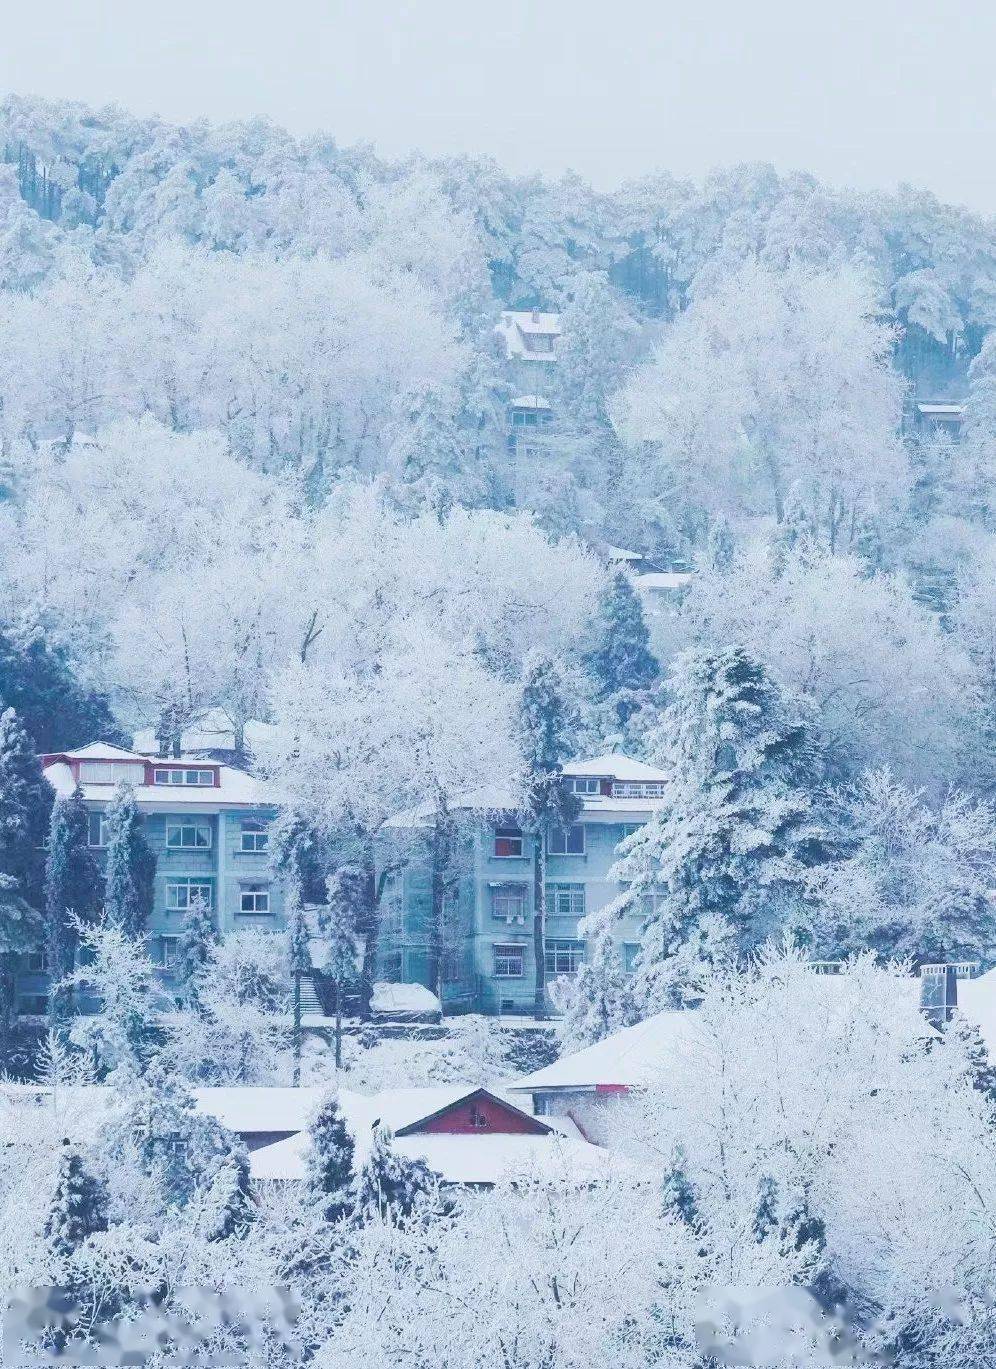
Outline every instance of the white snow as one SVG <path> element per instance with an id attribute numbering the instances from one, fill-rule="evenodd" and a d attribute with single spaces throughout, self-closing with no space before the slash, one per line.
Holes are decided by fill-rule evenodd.
<path id="1" fill-rule="evenodd" d="M 638 590 L 648 592 L 671 592 L 683 589 L 691 583 L 693 577 L 690 572 L 646 572 L 635 577 L 634 582 Z"/>
<path id="2" fill-rule="evenodd" d="M 695 1038 L 694 1012 L 667 1011 L 655 1015 L 636 1025 L 621 1030 L 593 1045 L 563 1057 L 551 1065 L 520 1078 L 508 1087 L 510 1092 L 540 1092 L 567 1089 L 628 1088 L 645 1086 L 665 1071 L 669 1060 L 674 1054 L 688 1050 Z"/>
<path id="3" fill-rule="evenodd" d="M 234 730 L 228 717 L 221 708 L 211 708 L 200 715 L 195 723 L 183 731 L 181 740 L 182 750 L 186 756 L 196 756 L 215 750 L 234 750 L 235 742 Z M 250 750 L 255 751 L 260 744 L 268 740 L 273 732 L 272 725 L 256 720 L 252 720 L 246 723 L 244 730 L 245 743 Z M 138 729 L 132 738 L 135 751 L 151 757 L 157 757 L 159 744 L 153 727 Z"/>
<path id="4" fill-rule="evenodd" d="M 588 759 L 577 758 L 566 763 L 563 768 L 564 774 L 568 776 L 587 777 L 605 777 L 623 781 L 664 781 L 670 778 L 670 773 L 620 753 L 611 752 Z"/>
<path id="5" fill-rule="evenodd" d="M 136 799 L 146 809 L 158 807 L 173 809 L 178 805 L 198 809 L 212 809 L 230 806 L 274 806 L 279 801 L 275 790 L 244 771 L 223 764 L 219 766 L 219 786 L 171 785 L 133 785 Z M 70 759 L 131 761 L 144 766 L 150 758 L 135 751 L 127 751 L 107 743 L 96 742 L 72 751 L 57 753 Z M 71 794 L 74 786 L 72 771 L 66 761 L 59 759 L 44 767 L 44 775 L 59 795 Z M 113 795 L 115 784 L 83 782 L 80 787 L 86 801 L 108 801 Z M 179 758 L 164 760 L 161 768 L 196 765 L 202 758 L 185 754 Z"/>
<path id="6" fill-rule="evenodd" d="M 398 1015 L 422 1015 L 432 1013 L 441 1013 L 441 1005 L 438 997 L 423 985 L 415 983 L 393 983 L 378 981 L 373 986 L 371 998 L 371 1009 L 374 1014 L 389 1016 Z"/>
<path id="7" fill-rule="evenodd" d="M 957 985 L 958 1007 L 968 1021 L 978 1028 L 992 1060 L 996 1064 L 996 968 L 974 979 L 959 979 Z"/>

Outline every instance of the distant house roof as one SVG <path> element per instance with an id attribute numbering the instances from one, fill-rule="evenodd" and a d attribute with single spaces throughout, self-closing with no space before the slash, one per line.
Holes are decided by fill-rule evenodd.
<path id="1" fill-rule="evenodd" d="M 917 401 L 915 407 L 920 414 L 931 416 L 947 416 L 955 418 L 959 418 L 963 416 L 965 409 L 964 405 L 957 403 L 926 401 Z"/>
<path id="2" fill-rule="evenodd" d="M 673 572 L 649 572 L 637 575 L 634 579 L 635 586 L 638 590 L 648 592 L 677 591 L 686 587 L 692 582 L 693 576 L 691 572 L 671 571 Z"/>
<path id="3" fill-rule="evenodd" d="M 562 770 L 566 776 L 587 777 L 608 777 L 621 781 L 643 781 L 656 782 L 665 781 L 670 778 L 669 773 L 659 768 L 617 752 L 610 752 L 591 758 L 578 758 L 565 763 Z"/>
<path id="4" fill-rule="evenodd" d="M 556 361 L 555 346 L 547 351 L 534 351 L 529 348 L 527 338 L 545 336 L 550 338 L 554 344 L 561 334 L 560 314 L 538 311 L 503 311 L 494 332 L 504 345 L 507 356 L 511 359 L 548 364 Z"/>
<path id="5" fill-rule="evenodd" d="M 542 411 L 551 411 L 552 407 L 548 400 L 540 395 L 521 395 L 512 399 L 509 404 L 511 408 Z"/>
<path id="6" fill-rule="evenodd" d="M 606 558 L 611 563 L 640 564 L 645 559 L 642 553 L 637 552 L 609 545 L 605 549 Z"/>
<path id="7" fill-rule="evenodd" d="M 645 1086 L 666 1069 L 668 1059 L 677 1051 L 687 1050 L 694 1039 L 694 1012 L 667 1011 L 655 1015 L 636 1025 L 616 1032 L 599 1042 L 562 1058 L 554 1063 L 516 1080 L 509 1088 L 511 1092 L 582 1091 L 607 1091 Z"/>
<path id="8" fill-rule="evenodd" d="M 43 773 L 58 794 L 67 796 L 74 790 L 79 762 L 108 761 L 121 765 L 120 778 L 132 784 L 138 803 L 151 807 L 217 807 L 274 806 L 277 801 L 274 791 L 254 777 L 233 767 L 186 754 L 178 758 L 160 759 L 103 742 L 96 742 L 65 752 L 49 753 L 42 757 Z M 212 786 L 182 785 L 160 785 L 140 782 L 150 778 L 153 769 L 211 769 L 217 773 L 218 783 Z M 115 783 L 99 783 L 80 780 L 83 796 L 86 801 L 108 801 L 112 795 Z"/>

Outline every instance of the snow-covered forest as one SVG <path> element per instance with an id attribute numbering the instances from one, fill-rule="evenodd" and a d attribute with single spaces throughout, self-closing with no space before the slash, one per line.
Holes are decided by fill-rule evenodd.
<path id="1" fill-rule="evenodd" d="M 485 158 L 386 160 L 323 135 L 299 141 L 270 123 L 176 126 L 110 109 L 11 97 L 0 104 L 0 1041 L 0 1285 L 69 1287 L 88 1331 L 159 1306 L 180 1313 L 185 1289 L 289 1290 L 300 1305 L 293 1353 L 319 1365 L 557 1369 L 894 1362 L 915 1369 L 985 1365 L 996 1356 L 996 1064 L 966 1016 L 928 1022 L 907 990 L 923 964 L 996 968 L 996 224 L 915 190 L 860 194 L 752 164 L 692 182 L 661 174 L 602 193 L 577 176 L 513 178 Z M 509 1030 L 476 1014 L 448 1019 L 440 1039 L 377 1036 L 368 1019 L 390 932 L 392 889 L 419 860 L 430 870 L 428 957 L 439 990 L 468 814 L 512 814 L 519 842 L 536 839 L 525 946 L 535 952 L 537 1039 L 566 1054 L 665 1011 L 687 1015 L 694 1043 L 615 1109 L 605 1177 L 588 1184 L 526 1171 L 487 1190 L 463 1189 L 396 1147 L 386 1124 L 359 1141 L 348 1129 L 334 1091 L 500 1085 L 526 1070 Z M 227 763 L 276 795 L 273 826 L 256 844 L 284 901 L 279 931 L 221 932 L 206 898 L 191 892 L 167 961 L 155 965 L 149 937 L 156 859 L 129 783 L 97 815 L 80 788 L 53 793 L 41 761 L 98 742 L 177 758 L 207 717 L 223 722 Z M 608 896 L 571 933 L 585 951 L 577 972 L 544 980 L 549 834 L 578 824 L 583 787 L 562 775 L 570 761 L 619 753 L 662 774 L 647 821 L 632 822 L 613 853 Z M 195 1089 L 294 1087 L 326 1089 L 298 1183 L 257 1183 L 243 1141 L 196 1104 Z M 316 1037 L 303 1032 L 300 989 L 319 944 L 325 975 L 365 1025 Z M 513 318 L 555 321 L 550 361 L 517 360 L 504 339 Z M 292 1362 L 271 1307 L 251 1363 Z M 43 963 L 51 985 L 42 1012 L 24 1009 L 18 977 Z M 190 1362 L 217 1364 L 236 1332 L 217 1329 Z M 760 1289 L 811 1296 L 815 1322 L 798 1302 L 757 1307 Z M 733 1324 L 755 1330 L 733 1350 L 719 1342 Z"/>

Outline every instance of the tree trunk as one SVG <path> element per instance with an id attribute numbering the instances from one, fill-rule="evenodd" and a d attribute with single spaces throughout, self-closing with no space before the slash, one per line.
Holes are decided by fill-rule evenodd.
<path id="1" fill-rule="evenodd" d="M 301 969 L 295 969 L 294 975 L 293 998 L 293 1087 L 300 1087 L 302 1044 Z"/>
<path id="2" fill-rule="evenodd" d="M 443 925 L 448 874 L 452 857 L 452 834 L 449 814 L 444 796 L 440 795 L 437 804 L 432 837 L 431 898 L 427 972 L 428 986 L 442 1002 Z"/>
<path id="3" fill-rule="evenodd" d="M 342 1005 L 341 980 L 335 979 L 335 988 L 334 1006 L 335 1016 L 335 1040 L 334 1044 L 335 1064 L 337 1072 L 341 1070 L 342 1058 Z"/>
<path id="4" fill-rule="evenodd" d="M 546 1016 L 545 964 L 546 900 L 545 880 L 546 860 L 544 836 L 541 830 L 536 832 L 534 850 L 534 948 L 535 970 L 534 1015 L 536 1020 L 544 1020 Z"/>
<path id="5" fill-rule="evenodd" d="M 372 843 L 367 840 L 364 850 L 362 887 L 363 893 L 362 923 L 358 929 L 364 937 L 364 944 L 360 992 L 360 1016 L 362 1021 L 369 1021 L 370 1017 L 373 986 L 375 978 L 379 943 L 379 904 L 376 873 Z"/>

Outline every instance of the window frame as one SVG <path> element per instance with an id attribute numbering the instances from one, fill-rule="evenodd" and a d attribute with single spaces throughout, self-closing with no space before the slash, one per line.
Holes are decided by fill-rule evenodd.
<path id="1" fill-rule="evenodd" d="M 215 770 L 189 766 L 162 766 L 153 768 L 153 787 L 190 787 L 203 788 L 216 787 L 216 774 Z M 194 780 L 193 776 L 203 777 Z M 180 775 L 180 779 L 172 778 Z"/>
<path id="2" fill-rule="evenodd" d="M 272 911 L 270 903 L 271 888 L 269 884 L 259 881 L 240 885 L 239 896 L 239 916 L 257 917 L 272 916 Z M 254 900 L 261 899 L 265 900 L 265 907 L 256 906 L 246 907 L 246 898 Z"/>
<path id="3" fill-rule="evenodd" d="M 547 830 L 546 837 L 546 848 L 548 856 L 563 856 L 574 857 L 586 855 L 586 840 L 585 823 L 574 823 L 567 827 L 552 827 Z M 570 833 L 580 833 L 580 849 L 570 849 Z M 563 834 L 564 842 L 564 849 L 558 851 L 553 844 L 554 834 Z"/>
<path id="4" fill-rule="evenodd" d="M 492 887 L 491 892 L 491 909 L 492 917 L 507 920 L 522 917 L 524 920 L 527 913 L 528 885 L 524 883 L 509 883 Z M 519 906 L 517 910 L 510 909 L 500 910 L 499 904 L 506 901 L 510 902 L 517 902 Z"/>
<path id="5" fill-rule="evenodd" d="M 165 844 L 168 851 L 210 851 L 213 847 L 213 831 L 210 819 L 187 817 L 168 820 L 165 825 L 166 833 Z M 202 843 L 197 842 L 171 841 L 170 836 L 171 831 L 178 831 L 182 833 L 185 830 L 207 833 L 207 841 Z"/>
<path id="6" fill-rule="evenodd" d="M 88 849 L 95 850 L 105 850 L 108 844 L 106 830 L 108 820 L 106 810 L 98 810 L 90 809 L 88 813 L 88 820 L 87 841 Z M 93 826 L 95 819 L 97 823 L 98 842 L 92 841 Z"/>
<path id="7" fill-rule="evenodd" d="M 589 797 L 601 795 L 601 779 L 597 777 L 582 777 L 574 776 L 568 777 L 569 785 L 569 792 Z"/>
<path id="8" fill-rule="evenodd" d="M 240 842 L 239 851 L 243 854 L 264 854 L 268 852 L 269 828 L 265 823 L 251 819 L 242 819 L 240 825 Z M 247 845 L 247 838 L 251 841 L 261 842 L 261 844 L 253 844 Z"/>
<path id="9" fill-rule="evenodd" d="M 544 938 L 544 957 L 545 975 L 550 976 L 571 975 L 576 974 L 584 962 L 585 952 L 585 941 L 580 938 Z"/>
<path id="10" fill-rule="evenodd" d="M 581 918 L 586 914 L 586 892 L 584 884 L 550 884 L 547 891 L 548 907 L 552 904 L 551 916 Z M 569 905 L 565 908 L 561 907 L 561 901 L 564 897 Z"/>
<path id="11" fill-rule="evenodd" d="M 190 910 L 192 898 L 202 897 L 207 910 L 214 910 L 214 886 L 212 880 L 197 876 L 168 876 L 166 880 L 166 912 L 186 912 Z M 171 901 L 171 894 L 181 891 L 186 889 L 186 899 L 183 903 Z M 192 895 L 191 890 L 196 890 L 200 893 Z"/>
<path id="12" fill-rule="evenodd" d="M 497 943 L 492 943 L 492 977 L 500 980 L 519 979 L 525 978 L 525 945 L 521 943 Z M 500 963 L 506 963 L 510 965 L 517 960 L 518 970 L 508 970 L 499 968 Z"/>
<path id="13" fill-rule="evenodd" d="M 492 858 L 497 859 L 525 859 L 525 836 L 521 828 L 512 826 L 497 826 L 493 829 L 492 846 Z M 510 845 L 518 844 L 518 850 L 499 851 L 499 842 L 506 842 Z"/>

